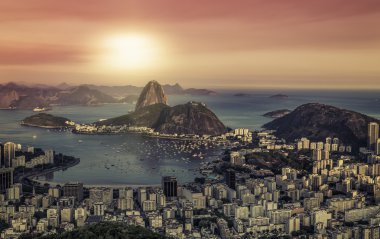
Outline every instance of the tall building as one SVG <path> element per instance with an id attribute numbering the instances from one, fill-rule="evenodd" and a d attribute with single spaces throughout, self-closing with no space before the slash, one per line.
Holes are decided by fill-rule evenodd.
<path id="1" fill-rule="evenodd" d="M 5 194 L 7 189 L 10 188 L 13 184 L 13 169 L 11 168 L 0 168 L 0 192 L 1 194 Z"/>
<path id="2" fill-rule="evenodd" d="M 380 137 L 378 140 L 377 138 L 376 149 L 376 154 L 379 155 L 380 155 Z"/>
<path id="3" fill-rule="evenodd" d="M 46 156 L 49 163 L 52 164 L 54 163 L 54 157 L 55 155 L 54 150 L 50 149 L 48 150 L 46 150 L 44 151 L 45 155 Z"/>
<path id="4" fill-rule="evenodd" d="M 3 167 L 5 167 L 4 156 L 4 146 L 1 142 L 0 145 L 0 168 Z"/>
<path id="5" fill-rule="evenodd" d="M 94 207 L 94 215 L 100 216 L 104 216 L 105 208 L 105 206 L 103 202 L 96 202 L 93 207 Z"/>
<path id="6" fill-rule="evenodd" d="M 322 160 L 323 155 L 323 151 L 320 149 L 316 149 L 312 151 L 312 158 L 314 161 L 318 161 Z"/>
<path id="7" fill-rule="evenodd" d="M 225 174 L 226 183 L 230 188 L 235 189 L 236 187 L 236 174 L 234 170 L 230 169 L 228 169 Z"/>
<path id="8" fill-rule="evenodd" d="M 12 142 L 8 142 L 4 144 L 4 160 L 3 158 L 4 163 L 4 167 L 12 167 L 12 161 L 15 157 L 16 146 L 18 146 L 14 143 Z"/>
<path id="9" fill-rule="evenodd" d="M 76 200 L 81 201 L 83 200 L 83 183 L 66 183 L 63 187 L 63 195 L 66 196 L 72 196 L 76 198 Z"/>
<path id="10" fill-rule="evenodd" d="M 368 125 L 368 149 L 372 150 L 376 150 L 376 146 L 377 140 L 379 137 L 379 124 L 375 122 L 370 122 Z"/>
<path id="11" fill-rule="evenodd" d="M 165 197 L 171 199 L 169 198 L 173 198 L 177 197 L 177 181 L 176 177 L 168 176 L 164 176 L 162 179 L 162 186 L 164 193 Z"/>

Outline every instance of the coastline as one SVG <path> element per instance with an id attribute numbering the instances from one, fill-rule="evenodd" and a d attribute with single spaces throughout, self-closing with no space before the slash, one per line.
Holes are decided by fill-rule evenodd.
<path id="1" fill-rule="evenodd" d="M 26 182 L 29 181 L 33 183 L 31 184 L 36 184 L 34 183 L 40 184 L 39 180 L 35 180 L 35 177 L 46 174 L 68 169 L 77 165 L 80 163 L 80 159 L 79 158 L 75 158 L 75 160 L 69 164 L 55 167 L 44 170 L 33 171 L 25 174 L 15 175 L 14 181 L 27 185 L 32 185 Z M 50 185 L 49 181 L 43 182 L 45 183 L 49 183 Z"/>
<path id="2" fill-rule="evenodd" d="M 22 122 L 20 122 L 20 125 L 28 127 L 32 127 L 46 129 L 67 129 L 72 128 L 74 127 L 66 126 L 46 126 L 38 125 Z"/>

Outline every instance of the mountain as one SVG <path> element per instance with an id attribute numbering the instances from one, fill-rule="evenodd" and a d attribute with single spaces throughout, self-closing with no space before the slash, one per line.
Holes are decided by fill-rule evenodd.
<path id="1" fill-rule="evenodd" d="M 63 90 L 69 89 L 71 86 L 65 82 L 63 82 L 58 85 L 56 87 Z"/>
<path id="2" fill-rule="evenodd" d="M 89 88 L 98 90 L 114 97 L 124 97 L 127 95 L 135 95 L 140 93 L 143 89 L 143 87 L 139 87 L 131 85 L 117 86 L 108 86 L 100 85 L 86 84 L 85 86 L 89 87 Z M 168 84 L 162 85 L 162 87 L 164 91 L 167 95 L 179 95 L 183 94 L 198 95 L 213 95 L 217 93 L 215 92 L 210 90 L 204 89 L 194 89 L 196 88 L 185 89 L 180 85 L 177 83 L 173 85 Z"/>
<path id="3" fill-rule="evenodd" d="M 195 134 L 199 135 L 203 134 L 208 135 L 220 135 L 226 133 L 227 130 L 223 123 L 219 120 L 217 116 L 202 103 L 194 102 L 189 102 L 189 103 L 172 107 L 168 107 L 163 109 L 161 113 L 159 118 L 154 127 L 156 131 L 163 133 L 176 134 Z"/>
<path id="4" fill-rule="evenodd" d="M 227 129 L 214 113 L 201 103 L 189 102 L 189 103 L 172 107 L 159 103 L 143 107 L 129 114 L 94 123 L 97 125 L 126 125 L 152 128 L 156 131 L 162 133 L 179 134 L 218 135 L 225 133 Z"/>
<path id="5" fill-rule="evenodd" d="M 90 89 L 89 87 L 82 85 L 81 86 L 75 87 L 69 90 L 59 92 L 57 99 L 54 103 L 62 105 L 96 105 L 104 103 L 115 103 L 118 101 L 114 98 L 104 93 L 94 89 Z"/>
<path id="6" fill-rule="evenodd" d="M 69 119 L 62 117 L 52 116 L 54 115 L 44 113 L 40 113 L 28 117 L 24 119 L 21 123 L 23 125 L 36 127 L 49 128 L 61 128 L 68 127 L 71 126 L 65 122 L 70 121 Z"/>
<path id="7" fill-rule="evenodd" d="M 134 95 L 138 94 L 142 91 L 143 87 L 139 87 L 131 85 L 117 86 L 106 86 L 100 85 L 87 84 L 83 85 L 86 86 L 90 88 L 90 89 L 94 89 L 102 92 L 106 94 L 110 95 L 114 97 L 124 97 L 127 95 Z"/>
<path id="8" fill-rule="evenodd" d="M 150 105 L 139 109 L 134 111 L 134 112 L 121 116 L 109 119 L 103 121 L 99 121 L 94 124 L 99 125 L 127 125 L 132 126 L 145 127 L 154 128 L 159 118 L 162 111 L 166 108 L 170 108 L 170 107 L 166 105 L 161 103 L 157 103 L 157 104 Z"/>
<path id="9" fill-rule="evenodd" d="M 139 97 L 138 95 L 128 95 L 124 97 L 119 100 L 120 103 L 129 103 L 131 104 L 137 102 L 137 101 Z"/>
<path id="10" fill-rule="evenodd" d="M 36 107 L 43 107 L 48 106 L 50 101 L 54 98 L 59 90 L 53 87 L 48 88 L 44 87 L 43 88 L 37 87 L 31 87 L 17 84 L 13 83 L 9 83 L 4 85 L 0 85 L 0 108 L 5 108 L 28 109 L 32 109 Z"/>
<path id="11" fill-rule="evenodd" d="M 167 105 L 167 98 L 161 85 L 156 81 L 151 81 L 147 83 L 147 84 L 143 89 L 137 101 L 135 109 L 136 111 L 146 106 L 157 104 L 159 103 Z"/>
<path id="12" fill-rule="evenodd" d="M 280 118 L 274 120 L 262 126 L 267 129 L 276 130 L 276 135 L 289 141 L 290 141 L 303 137 L 307 137 L 313 140 L 323 140 L 327 137 L 337 137 L 345 143 L 355 146 L 363 146 L 366 144 L 367 132 L 367 127 L 368 123 L 373 121 L 380 122 L 379 120 L 360 113 L 327 105 L 316 103 L 308 103 L 300 106 L 290 113 Z"/>
<path id="13" fill-rule="evenodd" d="M 167 84 L 163 85 L 163 88 L 167 95 L 168 94 L 174 94 L 172 95 L 179 94 L 183 94 L 184 90 L 177 82 L 176 84 L 172 85 Z"/>

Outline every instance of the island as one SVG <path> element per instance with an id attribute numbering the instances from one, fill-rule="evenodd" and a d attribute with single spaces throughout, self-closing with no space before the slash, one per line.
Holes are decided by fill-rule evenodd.
<path id="1" fill-rule="evenodd" d="M 26 118 L 21 121 L 21 125 L 26 126 L 37 127 L 42 128 L 55 129 L 70 128 L 74 127 L 75 123 L 68 119 L 64 117 L 55 116 L 50 114 L 44 113 L 39 113 L 34 115 L 33 115 Z"/>
<path id="2" fill-rule="evenodd" d="M 292 110 L 285 109 L 281 109 L 279 110 L 271 111 L 264 114 L 263 116 L 270 118 L 279 118 L 284 116 L 290 113 L 291 111 Z"/>
<path id="3" fill-rule="evenodd" d="M 270 97 L 270 98 L 275 99 L 286 99 L 290 96 L 283 94 L 276 94 L 271 96 Z"/>

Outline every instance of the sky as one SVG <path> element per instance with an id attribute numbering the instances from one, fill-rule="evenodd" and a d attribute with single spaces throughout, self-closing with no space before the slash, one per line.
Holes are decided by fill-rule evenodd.
<path id="1" fill-rule="evenodd" d="M 57 84 L 64 82 L 71 84 L 90 83 L 108 85 L 143 85 L 150 80 L 172 84 L 177 82 L 185 87 L 224 88 L 241 88 L 248 89 L 267 88 L 380 89 L 380 1 L 376 0 L 197 0 L 190 1 L 168 0 L 67 0 L 63 1 L 41 0 L 0 0 L 0 83 L 13 81 L 28 83 Z"/>

